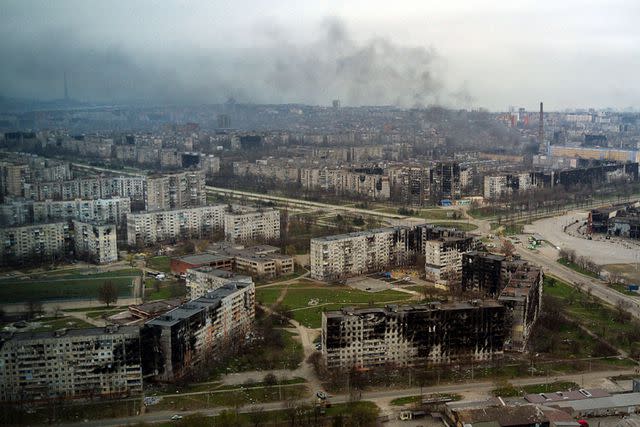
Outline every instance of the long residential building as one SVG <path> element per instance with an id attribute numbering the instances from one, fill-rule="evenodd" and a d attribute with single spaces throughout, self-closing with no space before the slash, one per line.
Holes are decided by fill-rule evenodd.
<path id="1" fill-rule="evenodd" d="M 0 228 L 0 241 L 1 243 L 0 262 L 5 265 L 42 260 L 50 260 L 62 258 L 68 250 L 69 242 L 69 226 L 67 222 L 55 222 L 42 224 Z"/>
<path id="2" fill-rule="evenodd" d="M 146 192 L 147 177 L 143 176 L 111 176 L 107 177 L 102 177 L 80 178 L 62 181 L 48 181 L 28 183 L 23 186 L 23 197 L 38 201 L 53 200 L 96 199 L 104 199 L 116 196 L 130 198 L 131 202 L 144 203 Z"/>
<path id="3" fill-rule="evenodd" d="M 388 365 L 405 366 L 431 366 L 455 363 L 486 362 L 502 355 L 509 328 L 505 320 L 505 307 L 497 302 L 489 300 L 483 301 L 470 301 L 445 304 L 433 303 L 426 305 L 400 306 L 388 306 L 384 308 L 366 308 L 362 309 L 344 308 L 340 311 L 324 312 L 322 316 L 322 353 L 329 369 L 372 368 Z"/>
<path id="4" fill-rule="evenodd" d="M 214 205 L 154 212 L 144 212 L 127 215 L 127 241 L 129 245 L 149 245 L 157 242 L 174 240 L 183 237 L 203 237 L 223 228 L 224 222 L 226 205 Z"/>
<path id="5" fill-rule="evenodd" d="M 158 381 L 174 381 L 185 378 L 204 370 L 213 362 L 231 354 L 247 340 L 255 317 L 255 287 L 253 283 L 229 282 L 203 296 L 187 303 L 147 322 L 141 332 L 143 355 L 143 371 L 145 375 Z"/>
<path id="6" fill-rule="evenodd" d="M 6 201 L 0 207 L 0 224 L 10 226 L 61 220 L 101 221 L 124 225 L 126 221 L 126 215 L 131 212 L 131 203 L 129 197 L 115 197 L 104 199 L 70 200 L 56 201 L 52 200 L 38 201 L 19 199 Z"/>
<path id="7" fill-rule="evenodd" d="M 241 207 L 233 207 L 231 212 L 226 212 L 224 216 L 224 230 L 225 238 L 232 242 L 248 242 L 258 240 L 274 240 L 280 238 L 280 214 L 278 210 L 274 209 L 260 209 Z"/>
<path id="8" fill-rule="evenodd" d="M 338 280 L 353 276 L 382 270 L 388 267 L 405 265 L 415 262 L 417 255 L 425 255 L 426 242 L 444 237 L 465 237 L 465 233 L 457 230 L 424 224 L 409 227 L 405 226 L 390 227 L 310 239 L 310 252 L 311 277 L 318 280 Z"/>
<path id="9" fill-rule="evenodd" d="M 61 330 L 50 332 L 27 332 L 11 334 L 3 334 L 0 339 L 0 401 L 20 403 L 58 399 L 90 398 L 99 397 L 121 397 L 141 394 L 143 389 L 139 330 L 137 326 L 113 326 L 99 328 Z"/>
<path id="10" fill-rule="evenodd" d="M 173 209 L 180 209 L 203 206 L 206 204 L 205 180 L 206 171 L 196 170 L 170 174 L 166 174 L 159 176 L 152 176 L 147 179 L 146 211 Z"/>

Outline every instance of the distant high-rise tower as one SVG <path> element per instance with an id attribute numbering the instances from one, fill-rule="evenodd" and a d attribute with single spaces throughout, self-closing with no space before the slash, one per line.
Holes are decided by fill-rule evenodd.
<path id="1" fill-rule="evenodd" d="M 339 109 L 340 107 L 340 100 L 338 99 L 334 100 L 333 100 L 332 104 L 334 109 Z"/>
<path id="2" fill-rule="evenodd" d="M 218 126 L 219 129 L 229 129 L 231 126 L 231 121 L 229 116 L 225 114 L 218 114 L 217 118 Z"/>
<path id="3" fill-rule="evenodd" d="M 69 100 L 68 91 L 67 74 L 65 70 L 64 75 L 64 99 L 65 101 Z"/>
<path id="4" fill-rule="evenodd" d="M 543 102 L 540 102 L 539 124 L 538 135 L 539 153 L 542 154 L 546 154 L 546 145 L 544 139 L 544 121 Z"/>

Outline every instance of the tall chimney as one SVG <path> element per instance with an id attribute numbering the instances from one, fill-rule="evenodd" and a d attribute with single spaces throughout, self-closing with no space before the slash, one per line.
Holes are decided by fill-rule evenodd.
<path id="1" fill-rule="evenodd" d="M 64 75 L 64 100 L 67 101 L 68 101 L 68 90 L 67 77 L 67 73 L 65 70 Z"/>
<path id="2" fill-rule="evenodd" d="M 544 121 L 543 102 L 540 102 L 539 125 L 538 133 L 539 153 L 541 154 L 545 154 L 546 152 L 546 146 L 544 140 Z"/>

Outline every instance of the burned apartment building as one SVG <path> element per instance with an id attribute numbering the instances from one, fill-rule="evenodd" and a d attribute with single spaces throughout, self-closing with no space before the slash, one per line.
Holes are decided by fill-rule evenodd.
<path id="1" fill-rule="evenodd" d="M 461 282 L 463 291 L 476 291 L 483 295 L 491 298 L 495 298 L 506 284 L 507 279 L 506 262 L 506 257 L 500 255 L 487 252 L 472 251 L 462 255 L 462 273 Z"/>
<path id="2" fill-rule="evenodd" d="M 360 309 L 344 308 L 339 311 L 324 312 L 322 316 L 322 354 L 329 369 L 372 368 L 386 365 L 407 366 L 435 366 L 455 363 L 488 362 L 502 355 L 509 327 L 505 320 L 506 307 L 493 300 L 481 301 L 475 300 L 470 302 L 440 303 Z"/>
<path id="3" fill-rule="evenodd" d="M 432 196 L 439 204 L 444 200 L 456 200 L 461 198 L 461 171 L 459 163 L 455 162 L 439 162 L 431 170 L 431 184 Z"/>
<path id="4" fill-rule="evenodd" d="M 636 239 L 640 239 L 640 203 L 634 203 L 636 204 L 616 206 L 607 208 L 594 209 L 589 212 L 588 221 L 588 229 L 589 233 L 603 233 L 612 236 L 618 236 Z"/>
<path id="5" fill-rule="evenodd" d="M 501 290 L 498 301 L 506 307 L 511 327 L 505 349 L 515 351 L 525 351 L 527 343 L 540 312 L 542 305 L 543 275 L 542 270 L 523 261 L 515 261 L 508 267 L 509 278 L 505 287 Z"/>
<path id="6" fill-rule="evenodd" d="M 0 402 L 22 402 L 43 401 L 55 399 L 86 399 L 98 397 L 111 398 L 142 394 L 143 388 L 139 328 L 135 326 L 119 326 L 112 325 L 104 328 L 96 328 L 61 330 L 50 332 L 27 332 L 2 334 L 0 338 Z"/>
<path id="7" fill-rule="evenodd" d="M 209 292 L 217 289 L 230 282 L 240 282 L 250 284 L 254 282 L 250 276 L 238 275 L 230 271 L 217 269 L 207 266 L 203 266 L 195 268 L 188 269 L 186 273 L 186 286 L 189 299 L 193 300 L 204 296 Z"/>
<path id="8" fill-rule="evenodd" d="M 427 242 L 442 238 L 466 238 L 466 233 L 454 229 L 439 227 L 427 224 L 422 225 L 389 227 L 310 239 L 310 252 L 311 277 L 317 280 L 340 280 L 351 276 L 380 271 L 386 268 L 396 266 L 409 265 L 416 262 L 418 255 L 424 255 Z"/>
<path id="9" fill-rule="evenodd" d="M 516 351 L 524 351 L 533 326 L 538 318 L 542 304 L 542 293 L 544 276 L 542 270 L 538 267 L 521 260 L 514 260 L 498 255 L 486 252 L 473 251 L 463 255 L 462 268 L 462 290 L 478 292 L 482 298 L 489 298 L 496 299 L 506 307 L 511 327 L 509 338 L 506 343 L 506 349 Z"/>
<path id="10" fill-rule="evenodd" d="M 145 377 L 159 382 L 171 382 L 195 375 L 207 369 L 208 365 L 229 355 L 238 350 L 247 339 L 250 334 L 255 316 L 255 287 L 253 283 L 229 282 L 202 296 L 145 323 L 141 331 L 143 371 Z"/>
<path id="11" fill-rule="evenodd" d="M 462 269 L 462 258 L 465 253 L 473 249 L 475 244 L 474 238 L 469 236 L 448 236 L 446 237 L 440 237 L 436 239 L 428 240 L 424 243 L 425 267 L 426 277 L 435 282 L 455 280 L 460 276 Z"/>

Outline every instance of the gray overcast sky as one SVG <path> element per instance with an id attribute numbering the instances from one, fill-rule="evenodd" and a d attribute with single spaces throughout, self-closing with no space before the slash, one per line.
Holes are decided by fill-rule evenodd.
<path id="1" fill-rule="evenodd" d="M 325 104 L 338 97 L 347 105 L 379 104 L 424 105 L 435 103 L 460 107 L 484 107 L 502 111 L 510 105 L 532 108 L 542 99 L 549 110 L 576 107 L 640 107 L 640 1 L 539 0 L 499 1 L 490 0 L 342 1 L 199 1 L 47 1 L 3 0 L 0 6 L 0 95 L 51 99 L 63 97 L 63 72 L 68 73 L 70 96 L 88 101 L 220 102 L 231 96 L 241 101 L 268 103 L 297 102 Z"/>

